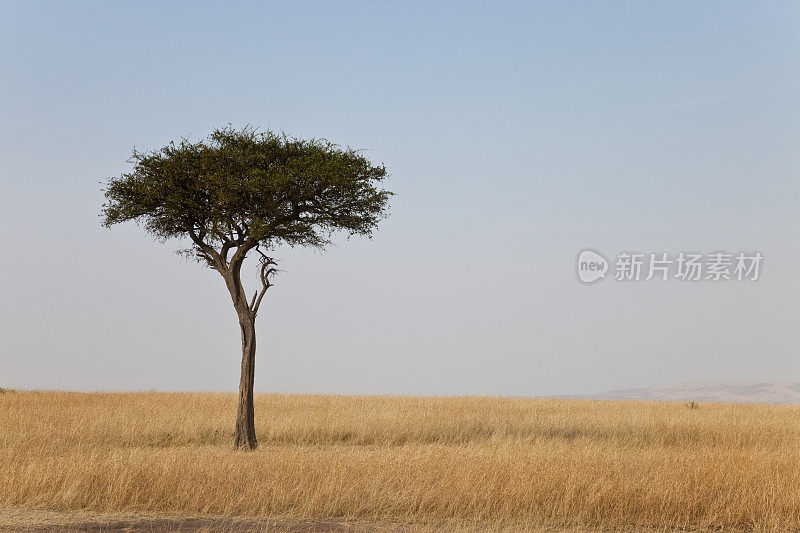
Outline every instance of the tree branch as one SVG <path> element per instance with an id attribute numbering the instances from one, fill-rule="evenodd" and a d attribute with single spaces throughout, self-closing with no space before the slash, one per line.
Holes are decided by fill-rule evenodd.
<path id="1" fill-rule="evenodd" d="M 218 269 L 223 268 L 225 264 L 220 255 L 214 248 L 203 241 L 205 233 L 201 231 L 200 234 L 196 233 L 194 229 L 190 229 L 188 233 L 191 239 L 204 255 L 204 257 L 208 258 L 214 267 Z"/>
<path id="2" fill-rule="evenodd" d="M 275 267 L 277 264 L 274 259 L 267 256 L 257 247 L 255 248 L 261 256 L 261 264 L 260 275 L 262 283 L 262 288 L 254 293 L 250 306 L 250 310 L 255 318 L 262 300 L 268 289 L 273 285 L 270 279 L 270 277 L 278 271 Z"/>
<path id="3" fill-rule="evenodd" d="M 248 236 L 239 243 L 233 243 L 238 245 L 230 261 L 230 267 L 233 268 L 239 267 L 244 260 L 247 254 L 250 250 L 258 245 L 258 240 L 251 236 Z"/>

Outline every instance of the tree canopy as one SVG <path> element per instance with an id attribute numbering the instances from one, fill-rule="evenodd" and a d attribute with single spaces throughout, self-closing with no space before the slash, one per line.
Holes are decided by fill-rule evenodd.
<path id="1" fill-rule="evenodd" d="M 373 165 L 360 151 L 341 147 L 325 140 L 304 140 L 269 131 L 258 132 L 249 127 L 239 130 L 228 127 L 215 130 L 205 139 L 195 142 L 185 139 L 151 152 L 134 151 L 131 160 L 134 170 L 108 180 L 103 214 L 105 227 L 132 220 L 143 225 L 147 231 L 159 238 L 190 237 L 195 254 L 215 267 L 228 264 L 228 253 L 233 249 L 245 252 L 257 246 L 269 249 L 279 245 L 324 247 L 336 231 L 369 236 L 385 214 L 390 193 L 379 186 L 388 173 L 384 165 Z"/>

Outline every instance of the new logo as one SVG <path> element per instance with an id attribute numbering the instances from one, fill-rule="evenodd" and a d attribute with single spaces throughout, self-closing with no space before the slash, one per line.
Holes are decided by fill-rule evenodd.
<path id="1" fill-rule="evenodd" d="M 577 271 L 580 281 L 587 284 L 592 283 L 604 278 L 609 266 L 609 264 L 605 257 L 595 251 L 586 249 L 579 253 L 577 264 Z"/>

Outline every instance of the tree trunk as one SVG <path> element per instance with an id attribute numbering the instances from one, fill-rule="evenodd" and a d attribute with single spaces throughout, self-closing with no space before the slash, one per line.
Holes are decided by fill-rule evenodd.
<path id="1" fill-rule="evenodd" d="M 239 248 L 231 260 L 230 266 L 226 266 L 222 260 L 218 263 L 217 270 L 222 274 L 230 293 L 238 318 L 241 332 L 242 350 L 241 370 L 234 440 L 234 449 L 252 450 L 257 447 L 254 418 L 254 400 L 253 395 L 254 383 L 256 344 L 255 321 L 257 310 L 255 296 L 252 304 L 248 304 L 245 292 L 241 282 L 241 265 L 247 251 Z"/>
<path id="2" fill-rule="evenodd" d="M 255 317 L 247 310 L 239 309 L 238 312 L 242 338 L 242 351 L 241 372 L 235 432 L 235 448 L 251 450 L 257 448 L 257 443 L 254 422 L 254 403 L 253 396 L 255 361 L 256 346 L 255 323 Z"/>

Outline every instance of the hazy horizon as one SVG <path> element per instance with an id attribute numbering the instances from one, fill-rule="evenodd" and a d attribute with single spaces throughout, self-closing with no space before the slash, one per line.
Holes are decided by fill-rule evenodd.
<path id="1" fill-rule="evenodd" d="M 800 382 L 800 237 L 800 3 L 553 3 L 489 6 L 449 3 L 404 5 L 358 3 L 270 5 L 47 3 L 1 2 L 0 7 L 0 119 L 0 241 L 6 254 L 0 268 L 0 387 L 81 390 L 235 390 L 239 381 L 240 341 L 236 317 L 220 275 L 175 255 L 176 243 L 159 244 L 134 225 L 100 228 L 101 181 L 127 170 L 131 149 L 151 150 L 186 135 L 196 139 L 225 124 L 269 128 L 357 147 L 390 169 L 391 214 L 372 239 L 340 240 L 324 254 L 301 250 L 275 250 L 282 269 L 257 321 L 256 392 L 539 396 L 572 395 L 691 382 Z M 760 278 L 752 282 L 613 281 L 583 286 L 576 277 L 575 257 L 589 247 L 612 257 L 621 252 L 759 252 L 765 256 Z M 244 277 L 251 288 L 256 278 L 252 267 Z"/>

